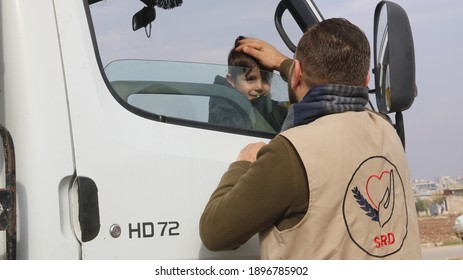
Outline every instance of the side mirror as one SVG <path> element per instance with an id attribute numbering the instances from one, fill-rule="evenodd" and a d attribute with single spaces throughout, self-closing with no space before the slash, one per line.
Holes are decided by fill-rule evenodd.
<path id="1" fill-rule="evenodd" d="M 376 100 L 379 112 L 383 114 L 395 113 L 395 128 L 405 149 L 405 135 L 402 111 L 406 110 L 411 107 L 417 94 L 417 90 L 415 80 L 415 66 L 414 47 L 411 29 L 407 14 L 402 7 L 394 3 L 387 1 L 381 1 L 376 7 L 374 19 L 374 68 Z"/>
<path id="2" fill-rule="evenodd" d="M 374 70 L 375 78 L 376 98 L 378 109 L 381 113 L 386 114 L 394 112 L 400 112 L 410 108 L 417 94 L 417 90 L 415 80 L 415 66 L 414 47 L 411 29 L 407 14 L 402 7 L 394 3 L 387 1 L 382 1 L 376 6 L 374 21 Z"/>

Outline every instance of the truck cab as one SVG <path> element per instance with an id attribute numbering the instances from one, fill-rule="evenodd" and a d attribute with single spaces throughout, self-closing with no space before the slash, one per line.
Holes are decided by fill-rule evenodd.
<path id="1" fill-rule="evenodd" d="M 308 26 L 324 19 L 313 0 L 288 0 L 230 1 L 226 4 L 222 1 L 86 0 L 47 0 L 41 1 L 11 0 L 0 2 L 1 71 L 0 82 L 0 117 L 3 152 L 1 158 L 2 175 L 0 189 L 0 259 L 202 259 L 259 258 L 258 239 L 254 237 L 238 250 L 212 253 L 203 246 L 199 237 L 198 224 L 202 210 L 223 173 L 243 146 L 251 142 L 268 141 L 279 133 L 278 120 L 272 119 L 272 112 L 289 106 L 286 81 L 277 73 L 265 73 L 270 87 L 269 93 L 259 97 L 258 106 L 233 89 L 214 82 L 216 77 L 226 77 L 230 70 L 226 57 L 238 35 L 263 38 L 291 57 L 299 37 Z M 376 97 L 388 106 L 381 112 L 385 115 L 402 111 L 411 106 L 412 98 L 405 100 L 403 105 L 395 106 L 390 80 L 382 75 L 381 91 Z M 212 121 L 212 104 L 214 100 L 228 104 L 242 121 L 238 124 Z M 384 69 L 387 48 L 382 48 L 378 71 Z M 416 92 L 399 93 L 414 97 Z M 394 4 L 381 2 L 387 9 Z"/>

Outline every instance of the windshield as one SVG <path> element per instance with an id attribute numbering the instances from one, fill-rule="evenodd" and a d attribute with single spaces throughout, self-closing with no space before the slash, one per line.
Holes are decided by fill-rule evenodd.
<path id="1" fill-rule="evenodd" d="M 242 134 L 244 130 L 274 134 L 279 132 L 289 107 L 286 82 L 276 73 L 270 73 L 261 68 L 227 65 L 227 59 L 238 36 L 255 37 L 266 40 L 291 58 L 292 54 L 281 40 L 275 28 L 274 21 L 275 8 L 280 1 L 269 0 L 247 1 L 242 0 L 226 1 L 201 0 L 185 1 L 179 6 L 172 9 L 146 6 L 149 1 L 131 0 L 106 0 L 91 5 L 90 10 L 99 56 L 112 92 L 120 103 L 130 111 L 153 120 L 168 122 Z M 283 19 L 283 24 L 289 37 L 298 38 L 303 34 L 288 14 Z"/>

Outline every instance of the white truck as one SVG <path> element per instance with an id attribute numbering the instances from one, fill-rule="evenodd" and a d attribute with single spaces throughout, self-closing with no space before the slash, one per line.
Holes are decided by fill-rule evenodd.
<path id="1" fill-rule="evenodd" d="M 312 0 L 254 0 L 262 9 L 247 9 L 251 2 L 234 0 L 235 10 L 224 10 L 222 1 L 132 0 L 0 0 L 0 118 L 3 153 L 0 159 L 2 171 L 0 190 L 0 259 L 163 259 L 258 258 L 258 243 L 255 237 L 238 250 L 218 253 L 206 250 L 199 239 L 198 223 L 202 210 L 221 176 L 241 148 L 250 142 L 269 140 L 279 132 L 248 100 L 213 82 L 215 76 L 226 75 L 228 66 L 208 63 L 206 57 L 221 54 L 224 62 L 236 36 L 250 34 L 263 38 L 278 46 L 282 42 L 292 51 L 299 35 L 307 26 L 324 19 Z M 386 115 L 395 113 L 398 132 L 404 139 L 400 112 L 409 108 L 415 96 L 413 44 L 407 16 L 399 6 L 390 2 L 379 2 L 376 13 L 374 54 L 377 110 Z M 209 108 L 211 99 L 219 99 L 231 103 L 247 122 L 248 126 L 234 126 L 211 122 Z M 279 104 L 286 104 L 286 84 L 277 74 L 273 74 L 270 94 L 264 103 L 271 107 L 270 98 Z M 224 33 L 228 41 L 218 43 L 222 50 L 206 48 Z M 193 56 L 194 51 L 203 48 L 203 56 Z M 167 61 L 163 53 L 178 53 Z"/>

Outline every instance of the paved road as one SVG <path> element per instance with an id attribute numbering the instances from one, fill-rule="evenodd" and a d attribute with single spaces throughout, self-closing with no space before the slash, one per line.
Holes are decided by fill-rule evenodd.
<path id="1" fill-rule="evenodd" d="M 454 245 L 450 246 L 433 247 L 427 248 L 422 248 L 422 255 L 424 260 L 443 260 L 458 259 L 463 260 L 463 245 Z"/>

